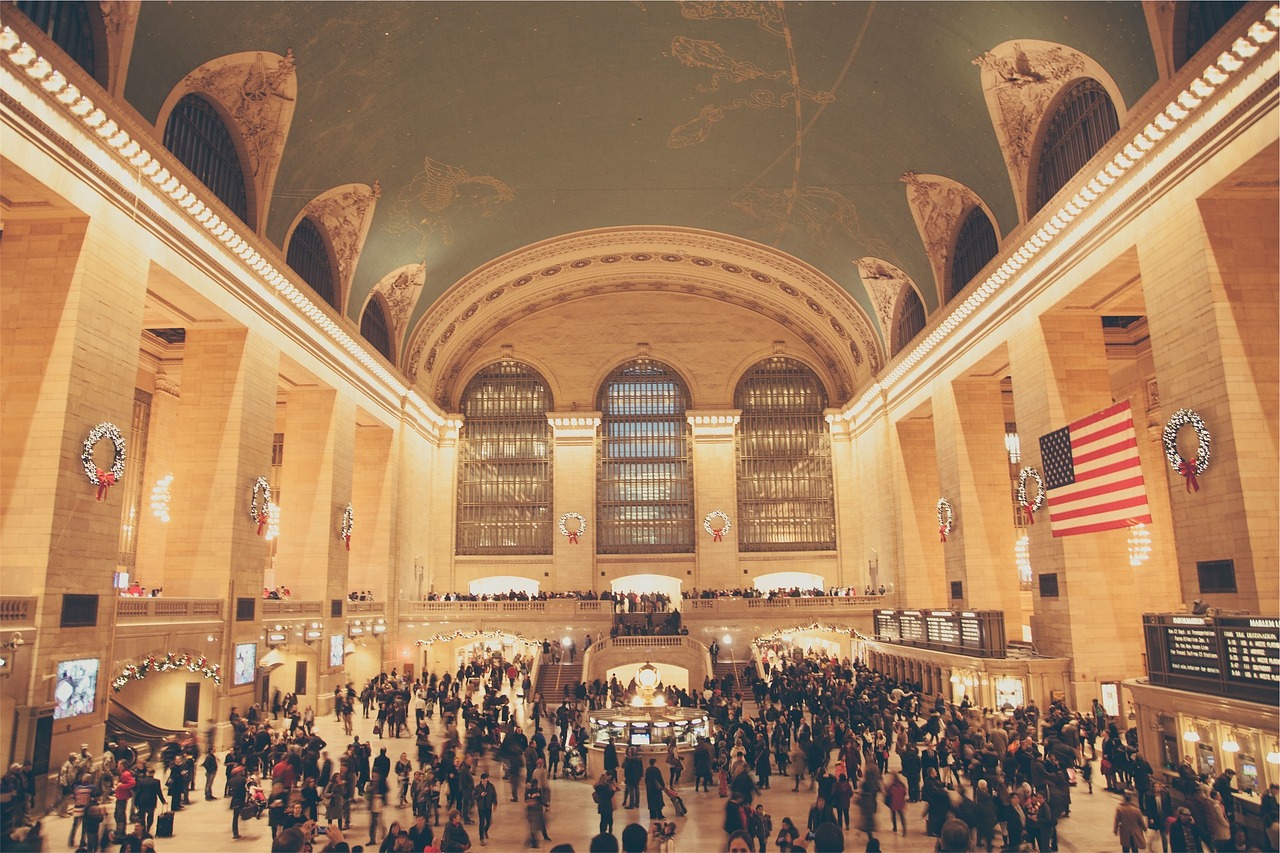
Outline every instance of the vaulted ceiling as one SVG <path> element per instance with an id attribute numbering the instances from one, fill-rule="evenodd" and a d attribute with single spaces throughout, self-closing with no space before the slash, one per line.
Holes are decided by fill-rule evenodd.
<path id="1" fill-rule="evenodd" d="M 1157 81 L 1157 65 L 1141 3 L 662 3 L 634 2 L 305 3 L 221 2 L 144 3 L 139 17 L 124 97 L 152 123 L 187 74 L 218 57 L 256 51 L 294 57 L 296 98 L 263 233 L 280 246 L 307 202 L 339 185 L 379 183 L 381 191 L 345 304 L 354 319 L 377 282 L 407 265 L 425 264 L 425 285 L 408 324 L 411 328 L 446 290 L 509 251 L 576 232 L 627 225 L 699 229 L 757 242 L 793 256 L 842 287 L 870 318 L 877 314 L 854 261 L 869 256 L 892 263 L 916 281 L 928 311 L 938 306 L 934 275 L 908 201 L 904 172 L 944 176 L 970 189 L 995 217 L 998 235 L 1018 225 L 1018 206 L 974 59 L 998 45 L 1019 40 L 1066 45 L 1102 66 L 1129 107 Z"/>

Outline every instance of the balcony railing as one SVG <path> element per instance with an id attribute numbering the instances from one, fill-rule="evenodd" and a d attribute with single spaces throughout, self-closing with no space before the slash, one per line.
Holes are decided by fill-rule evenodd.
<path id="1" fill-rule="evenodd" d="M 164 622 L 222 622 L 224 613 L 224 599 L 186 598 L 117 598 L 116 603 L 116 623 L 122 624 L 157 621 Z"/>
<path id="2" fill-rule="evenodd" d="M 345 614 L 352 614 L 367 613 L 380 615 L 385 614 L 386 601 L 351 601 L 349 600 L 345 602 Z"/>
<path id="3" fill-rule="evenodd" d="M 268 599 L 262 601 L 262 608 L 261 612 L 264 617 L 271 616 L 304 616 L 323 617 L 325 612 L 325 602 L 316 600 L 280 600 Z"/>

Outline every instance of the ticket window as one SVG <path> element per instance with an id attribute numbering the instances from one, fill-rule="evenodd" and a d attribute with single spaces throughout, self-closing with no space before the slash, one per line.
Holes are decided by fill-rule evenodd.
<path id="1" fill-rule="evenodd" d="M 1213 745 L 1206 742 L 1202 739 L 1196 746 L 1196 753 L 1197 773 L 1206 774 L 1212 779 L 1218 776 L 1216 751 Z"/>
<path id="2" fill-rule="evenodd" d="M 1019 678 L 1001 677 L 994 680 L 997 709 L 1003 711 L 1014 709 L 1025 705 L 1025 692 L 1023 680 Z"/>

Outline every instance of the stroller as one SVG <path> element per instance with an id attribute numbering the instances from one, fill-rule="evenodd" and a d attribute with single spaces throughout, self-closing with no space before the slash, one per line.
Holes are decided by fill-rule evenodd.
<path id="1" fill-rule="evenodd" d="M 567 753 L 565 764 L 565 775 L 572 779 L 582 779 L 586 774 L 586 767 L 581 755 L 577 750 Z"/>
<path id="2" fill-rule="evenodd" d="M 251 778 L 247 784 L 246 801 L 240 810 L 240 819 L 249 820 L 260 818 L 265 809 L 267 800 L 266 795 L 256 779 Z"/>

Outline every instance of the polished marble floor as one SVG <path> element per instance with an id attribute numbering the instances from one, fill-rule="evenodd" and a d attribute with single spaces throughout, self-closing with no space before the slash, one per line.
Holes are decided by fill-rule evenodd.
<path id="1" fill-rule="evenodd" d="M 203 772 L 191 805 L 176 815 L 174 838 L 155 840 L 156 851 L 189 853 L 227 851 L 270 851 L 271 839 L 266 819 L 240 822 L 241 840 L 231 840 L 231 816 L 224 800 L 205 802 L 202 798 Z M 1062 851 L 1107 851 L 1120 849 L 1111 830 L 1118 796 L 1104 792 L 1099 784 L 1092 795 L 1082 788 L 1073 789 L 1072 815 L 1059 823 L 1059 844 Z M 548 830 L 553 842 L 540 842 L 544 850 L 560 842 L 584 852 L 599 825 L 588 782 L 560 779 L 551 782 L 553 804 L 548 814 Z M 722 829 L 724 800 L 714 792 L 693 793 L 691 783 L 680 786 L 689 814 L 678 819 L 669 805 L 665 815 L 679 827 L 673 848 L 681 853 L 711 853 L 725 849 L 725 835 Z M 489 844 L 482 849 L 474 826 L 469 826 L 474 853 L 480 850 L 507 851 L 525 850 L 528 833 L 523 807 L 512 804 L 499 785 L 499 801 Z M 760 797 L 777 828 L 785 815 L 802 827 L 814 797 L 805 784 L 795 793 L 789 780 L 773 779 L 777 783 Z M 932 851 L 935 840 L 923 834 L 922 803 L 908 806 L 908 834 L 891 834 L 888 814 L 883 809 L 877 817 L 878 837 L 884 851 Z M 329 743 L 329 755 L 338 755 L 349 741 L 332 715 L 317 722 L 318 733 Z M 46 820 L 46 851 L 65 850 L 71 821 L 55 817 Z M 368 838 L 369 815 L 362 801 L 353 807 L 352 828 L 346 837 L 351 844 L 365 844 Z M 408 737 L 373 739 L 375 754 L 382 745 L 394 762 L 402 751 L 414 754 L 413 740 Z M 648 828 L 648 810 L 643 808 L 615 812 L 615 834 L 619 834 L 628 823 L 638 822 Z M 845 851 L 866 850 L 867 836 L 855 828 L 845 833 Z M 412 821 L 411 809 L 390 808 L 384 815 L 384 824 L 400 819 L 407 827 Z M 363 740 L 371 736 L 373 721 L 361 719 L 358 706 L 354 731 Z M 495 762 L 488 768 L 497 783 L 500 769 Z M 219 775 L 214 792 L 221 792 L 223 778 Z"/>

